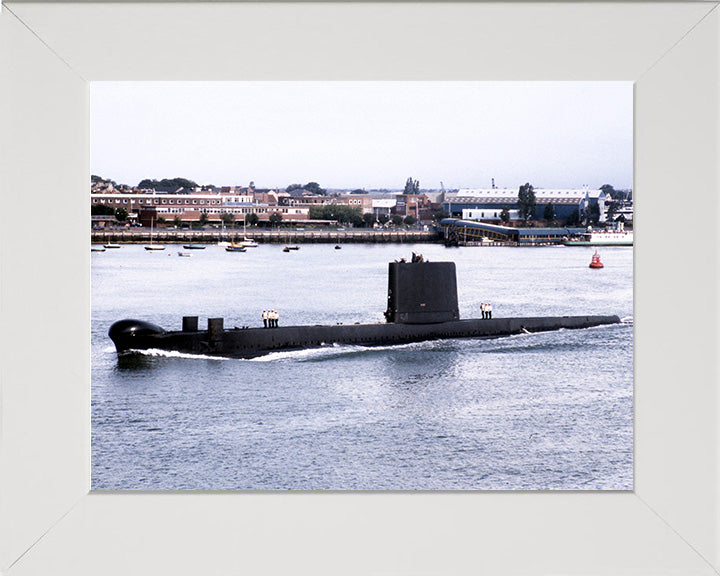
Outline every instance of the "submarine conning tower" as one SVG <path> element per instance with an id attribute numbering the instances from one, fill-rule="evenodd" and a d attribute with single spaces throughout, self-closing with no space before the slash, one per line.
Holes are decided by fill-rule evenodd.
<path id="1" fill-rule="evenodd" d="M 387 322 L 410 324 L 431 324 L 459 320 L 459 313 L 455 262 L 437 262 L 416 261 L 412 262 L 389 262 L 388 281 L 388 306 L 385 315 Z"/>

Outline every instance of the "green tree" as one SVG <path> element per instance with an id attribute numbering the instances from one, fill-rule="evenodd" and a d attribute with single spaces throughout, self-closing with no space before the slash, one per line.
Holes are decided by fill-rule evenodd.
<path id="1" fill-rule="evenodd" d="M 573 210 L 568 217 L 565 222 L 566 226 L 576 226 L 579 224 L 580 220 L 579 215 L 577 210 Z"/>
<path id="2" fill-rule="evenodd" d="M 120 207 L 115 210 L 115 215 L 116 219 L 120 222 L 124 222 L 126 221 L 128 217 L 128 212 L 126 208 Z"/>
<path id="3" fill-rule="evenodd" d="M 363 194 L 367 194 L 367 192 L 365 190 L 361 189 L 356 189 L 352 191 L 351 190 L 351 194 L 356 195 Z"/>
<path id="4" fill-rule="evenodd" d="M 91 216 L 107 216 L 114 215 L 115 211 L 113 207 L 105 204 L 99 204 L 91 206 Z"/>
<path id="5" fill-rule="evenodd" d="M 158 225 L 163 225 L 166 223 L 166 219 L 163 217 L 158 217 L 156 221 Z"/>
<path id="6" fill-rule="evenodd" d="M 620 196 L 621 192 L 615 190 L 613 186 L 609 184 L 605 184 L 598 188 L 608 196 L 614 199 Z"/>
<path id="7" fill-rule="evenodd" d="M 365 223 L 362 217 L 362 210 L 358 207 L 354 208 L 351 208 L 351 210 L 348 214 L 348 223 L 356 227 L 361 226 Z"/>
<path id="8" fill-rule="evenodd" d="M 369 227 L 373 227 L 376 221 L 375 215 L 372 213 L 366 213 L 362 215 L 362 218 L 365 224 L 365 226 Z"/>
<path id="9" fill-rule="evenodd" d="M 397 226 L 401 224 L 403 220 L 403 218 L 402 216 L 398 214 L 394 214 L 392 217 L 392 223 Z"/>
<path id="10" fill-rule="evenodd" d="M 611 222 L 614 220 L 614 217 L 618 209 L 618 202 L 613 201 L 606 204 L 607 208 L 606 217 L 606 221 Z"/>
<path id="11" fill-rule="evenodd" d="M 279 225 L 282 220 L 282 214 L 278 212 L 274 212 L 269 216 L 269 220 L 270 224 L 274 226 Z"/>
<path id="12" fill-rule="evenodd" d="M 599 204 L 591 204 L 588 211 L 588 222 L 593 224 L 597 224 L 599 220 L 600 216 Z"/>
<path id="13" fill-rule="evenodd" d="M 301 189 L 303 188 L 302 184 L 298 183 L 295 183 L 288 185 L 285 191 L 289 193 L 290 192 L 294 190 Z"/>
<path id="14" fill-rule="evenodd" d="M 304 189 L 316 195 L 326 195 L 326 190 L 321 188 L 317 182 L 309 182 L 303 186 Z"/>
<path id="15" fill-rule="evenodd" d="M 449 217 L 449 213 L 445 210 L 444 209 L 440 209 L 433 212 L 433 216 L 432 217 L 434 221 L 439 222 L 444 219 Z"/>
<path id="16" fill-rule="evenodd" d="M 386 224 L 389 220 L 390 219 L 388 215 L 382 213 L 378 215 L 378 220 L 381 225 L 382 225 Z"/>
<path id="17" fill-rule="evenodd" d="M 207 213 L 203 212 L 202 212 L 199 218 L 198 223 L 200 226 L 204 226 L 208 222 L 208 218 Z"/>
<path id="18" fill-rule="evenodd" d="M 234 214 L 226 212 L 221 212 L 220 216 L 221 220 L 226 227 L 232 227 L 235 221 L 235 217 Z"/>
<path id="19" fill-rule="evenodd" d="M 246 223 L 251 226 L 256 225 L 259 219 L 258 215 L 255 213 L 248 213 L 246 217 Z"/>
<path id="20" fill-rule="evenodd" d="M 176 178 L 159 180 L 145 179 L 141 180 L 137 187 L 144 189 L 163 187 L 180 188 L 180 187 L 187 188 L 197 188 L 198 184 L 191 180 L 185 178 Z"/>
<path id="21" fill-rule="evenodd" d="M 108 183 L 113 185 L 113 187 L 117 188 L 118 184 L 114 181 L 112 180 L 106 179 L 98 175 L 91 175 L 91 183 Z"/>
<path id="22" fill-rule="evenodd" d="M 356 206 L 351 206 L 339 204 L 326 204 L 322 205 L 311 205 L 309 214 L 311 219 L 334 220 L 340 223 L 346 224 L 361 225 L 363 221 L 362 211 L 360 207 Z"/>
<path id="23" fill-rule="evenodd" d="M 536 199 L 533 186 L 527 183 L 519 187 L 518 199 L 519 213 L 524 222 L 531 218 L 534 215 L 536 207 Z"/>
<path id="24" fill-rule="evenodd" d="M 179 227 L 181 227 L 182 223 L 182 219 L 178 216 L 175 216 L 173 220 L 173 222 L 174 226 Z"/>
<path id="25" fill-rule="evenodd" d="M 500 213 L 500 220 L 505 224 L 509 223 L 510 217 L 509 210 L 507 206 L 503 206 Z"/>
<path id="26" fill-rule="evenodd" d="M 548 203 L 547 205 L 546 203 L 543 213 L 543 219 L 547 221 L 553 221 L 555 218 L 555 212 L 554 207 L 552 203 Z"/>
<path id="27" fill-rule="evenodd" d="M 411 215 L 407 215 L 403 220 L 404 224 L 409 225 L 409 226 L 414 225 L 417 221 L 415 217 Z"/>
<path id="28" fill-rule="evenodd" d="M 419 180 L 413 180 L 411 177 L 407 179 L 404 190 L 404 194 L 419 194 Z"/>

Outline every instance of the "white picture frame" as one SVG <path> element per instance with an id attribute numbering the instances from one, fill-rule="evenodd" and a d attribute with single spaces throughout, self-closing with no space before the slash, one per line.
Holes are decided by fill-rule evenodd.
<path id="1" fill-rule="evenodd" d="M 0 227 L 0 372 L 2 421 L 0 487 L 0 572 L 14 576 L 48 574 L 225 574 L 229 573 L 406 575 L 475 574 L 717 574 L 720 569 L 720 455 L 718 368 L 718 244 L 711 224 L 681 225 L 674 220 L 684 192 L 709 216 L 717 212 L 720 177 L 717 162 L 720 139 L 720 13 L 715 2 L 604 3 L 354 3 L 39 3 L 6 2 L 0 14 L 0 190 L 7 217 Z M 633 492 L 293 493 L 261 492 L 199 493 L 90 493 L 90 306 L 88 81 L 109 80 L 240 80 L 244 79 L 331 80 L 629 80 L 635 82 L 635 411 L 635 488 Z M 38 206 L 52 206 L 53 213 L 38 213 Z"/>

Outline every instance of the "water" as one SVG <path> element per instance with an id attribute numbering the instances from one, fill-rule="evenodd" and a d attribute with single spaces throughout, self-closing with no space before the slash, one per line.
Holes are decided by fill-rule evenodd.
<path id="1" fill-rule="evenodd" d="M 593 248 L 567 247 L 521 248 L 447 248 L 437 245 L 345 245 L 341 251 L 330 245 L 304 245 L 298 252 L 282 253 L 282 246 L 266 245 L 237 254 L 214 246 L 179 259 L 177 246 L 154 254 L 134 245 L 92 254 L 92 489 L 298 489 L 305 490 L 632 489 L 632 248 L 601 248 L 604 270 L 588 269 Z M 453 260 L 457 266 L 461 318 L 480 317 L 480 302 L 492 302 L 495 317 L 522 315 L 617 314 L 626 321 L 620 325 L 491 339 L 448 340 L 375 348 L 340 346 L 272 354 L 252 360 L 223 359 L 157 352 L 119 362 L 106 332 L 113 321 L 129 317 L 149 320 L 169 329 L 180 329 L 182 315 L 225 318 L 225 326 L 260 326 L 262 309 L 278 309 L 281 325 L 381 321 L 386 301 L 387 262 L 410 254 L 419 251 L 430 261 Z"/>

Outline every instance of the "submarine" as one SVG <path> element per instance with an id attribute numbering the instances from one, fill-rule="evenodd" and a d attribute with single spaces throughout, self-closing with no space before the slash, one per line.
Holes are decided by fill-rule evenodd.
<path id="1" fill-rule="evenodd" d="M 119 320 L 111 325 L 108 335 L 115 345 L 118 355 L 124 355 L 154 349 L 184 353 L 235 358 L 251 358 L 277 351 L 319 347 L 335 344 L 349 344 L 365 346 L 392 345 L 439 339 L 462 338 L 485 338 L 564 329 L 579 329 L 621 322 L 617 315 L 528 317 L 461 319 L 459 313 L 455 262 L 429 262 L 413 255 L 413 261 L 389 262 L 387 308 L 384 314 L 386 321 L 380 323 L 288 326 L 268 328 L 224 328 L 224 318 L 208 318 L 207 329 L 199 329 L 198 316 L 183 316 L 181 330 L 170 331 L 147 321 L 131 319 Z"/>

